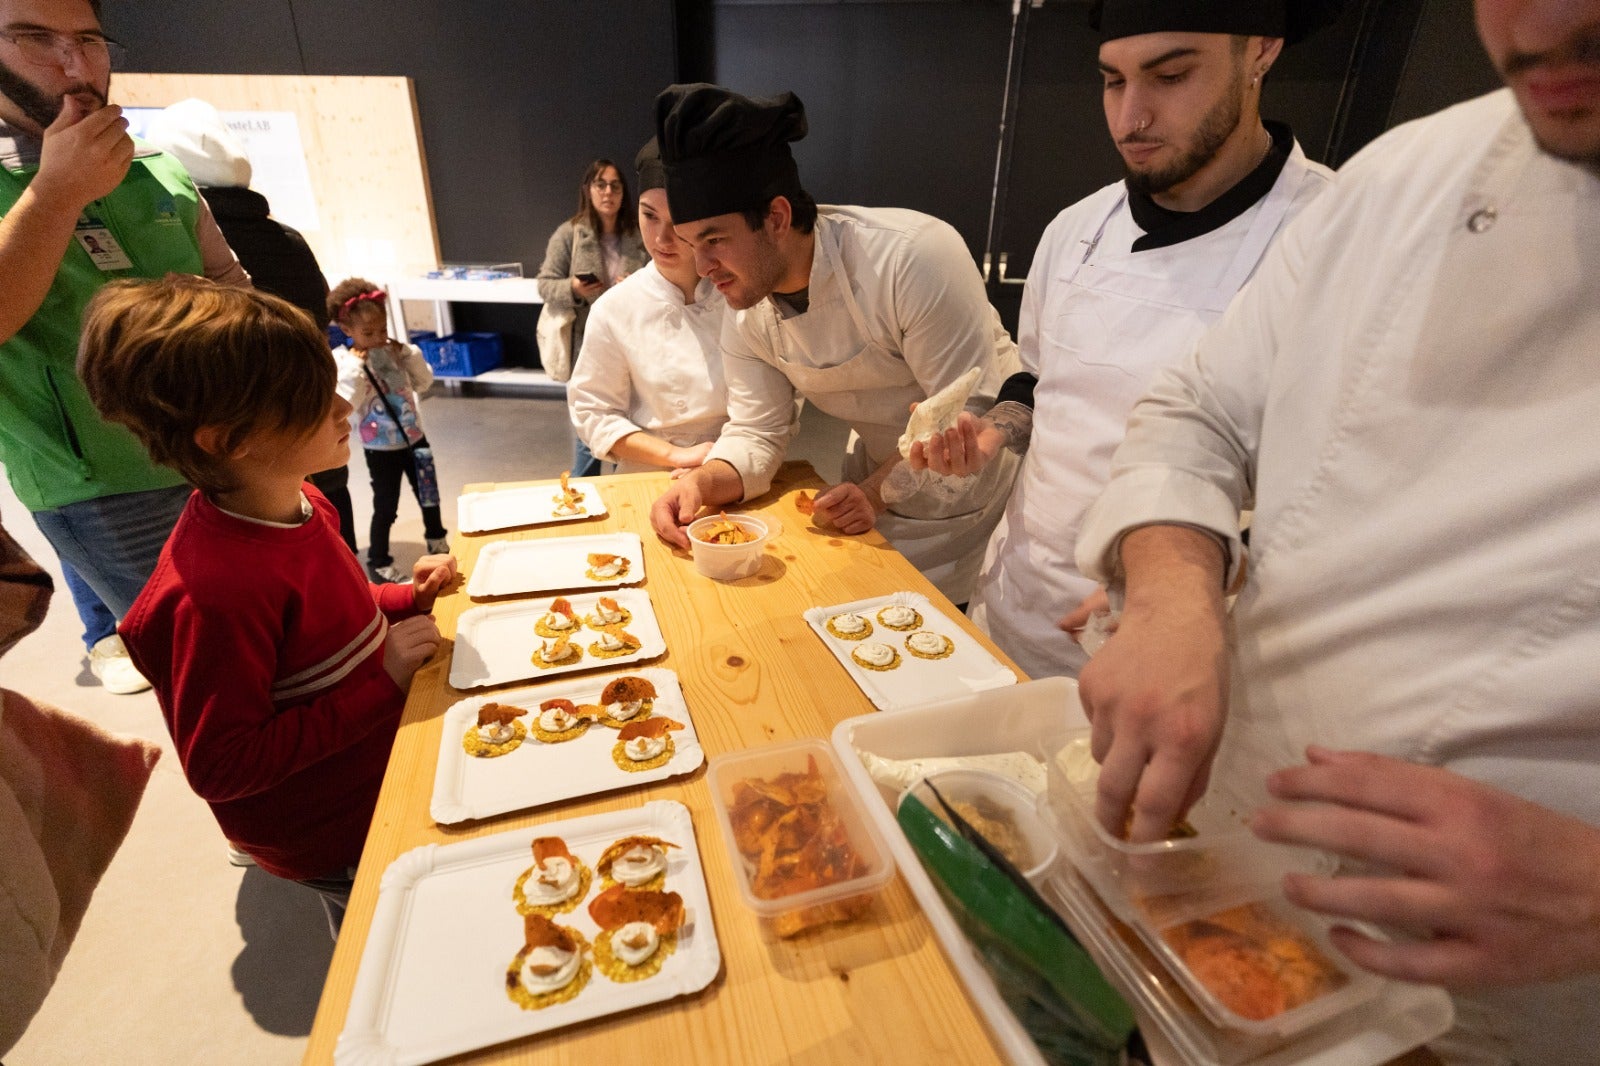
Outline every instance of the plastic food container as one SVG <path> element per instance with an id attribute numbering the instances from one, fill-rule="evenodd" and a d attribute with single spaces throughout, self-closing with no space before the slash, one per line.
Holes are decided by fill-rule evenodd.
<path id="1" fill-rule="evenodd" d="M 1014 780 L 986 770 L 952 769 L 933 773 L 902 793 L 899 803 L 908 795 L 914 795 L 939 817 L 949 820 L 928 785 L 932 785 L 944 799 L 986 839 L 997 847 L 1029 881 L 1038 885 L 1049 872 L 1060 852 L 1053 830 L 1036 811 L 1036 796 Z"/>
<path id="2" fill-rule="evenodd" d="M 714 807 L 742 900 L 759 917 L 764 931 L 776 937 L 792 936 L 814 926 L 849 920 L 864 912 L 895 873 L 884 841 L 847 782 L 831 746 L 820 739 L 806 739 L 723 755 L 711 760 L 707 776 Z M 836 815 L 828 842 L 835 852 L 841 838 L 857 856 L 848 876 L 791 892 L 763 880 L 757 859 L 741 850 L 734 822 L 748 835 L 801 803 L 809 808 L 808 814 Z M 778 855 L 780 862 L 786 855 L 780 847 Z M 757 810 L 756 803 L 771 803 Z"/>
<path id="3" fill-rule="evenodd" d="M 1088 729 L 1065 730 L 1041 742 L 1039 755 L 1045 761 L 1048 783 L 1046 802 L 1056 824 L 1069 837 L 1076 865 L 1113 912 L 1129 924 L 1150 923 L 1163 927 L 1275 893 L 1285 872 L 1328 872 L 1333 864 L 1321 854 L 1262 842 L 1249 831 L 1244 821 L 1253 808 L 1247 801 L 1229 795 L 1219 782 L 1192 809 L 1185 819 L 1195 835 L 1136 845 L 1108 834 L 1094 814 L 1099 765 L 1092 759 Z"/>
<path id="4" fill-rule="evenodd" d="M 687 527 L 695 569 L 703 576 L 720 581 L 732 581 L 751 576 L 761 568 L 764 547 L 776 531 L 768 520 L 757 516 L 739 513 L 726 515 L 726 519 L 743 527 L 756 535 L 754 540 L 738 544 L 716 544 L 700 539 L 706 529 L 725 520 L 722 514 L 710 515 L 696 520 Z"/>

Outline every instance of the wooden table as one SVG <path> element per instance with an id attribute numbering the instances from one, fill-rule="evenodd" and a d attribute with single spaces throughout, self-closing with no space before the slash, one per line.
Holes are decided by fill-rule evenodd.
<path id="1" fill-rule="evenodd" d="M 383 871 L 395 857 L 421 844 L 453 842 L 594 813 L 631 808 L 651 799 L 676 799 L 691 810 L 723 960 L 722 972 L 705 991 L 640 1010 L 502 1045 L 464 1058 L 483 1063 L 529 1062 L 591 1066 L 637 1060 L 656 1066 L 697 1063 L 994 1063 L 1002 1061 L 903 881 L 896 877 L 864 918 L 783 941 L 767 941 L 739 896 L 717 828 L 704 770 L 647 787 L 571 801 L 455 827 L 438 827 L 428 815 L 443 712 L 465 694 L 448 686 L 448 647 L 415 676 L 306 1052 L 307 1063 L 329 1063 L 344 1022 Z M 455 548 L 465 574 L 486 542 L 620 531 L 636 531 L 644 542 L 646 582 L 669 652 L 651 663 L 677 672 L 706 756 L 802 737 L 827 737 L 837 721 L 871 711 L 873 706 L 802 619 L 805 609 L 906 590 L 922 593 L 1009 664 L 905 559 L 876 534 L 843 538 L 819 530 L 794 507 L 799 491 L 823 486 L 808 464 L 787 464 L 766 497 L 742 510 L 776 517 L 784 524 L 756 576 L 725 585 L 698 576 L 687 554 L 676 554 L 649 530 L 648 508 L 669 482 L 664 474 L 622 475 L 599 480 L 609 513 L 601 519 L 457 538 Z M 434 615 L 447 639 L 470 601 L 462 587 L 437 603 Z M 472 491 L 509 487 L 477 484 Z"/>
<path id="2" fill-rule="evenodd" d="M 740 899 L 718 831 L 703 768 L 693 774 L 633 790 L 571 801 L 457 827 L 437 827 L 428 815 L 443 712 L 465 694 L 448 686 L 448 647 L 416 675 L 399 730 L 350 903 L 308 1044 L 305 1063 L 329 1063 L 344 1023 L 383 872 L 397 855 L 426 843 L 449 843 L 594 813 L 632 808 L 650 799 L 677 799 L 692 813 L 723 962 L 722 973 L 704 991 L 634 1012 L 541 1034 L 450 1061 L 602 1066 L 629 1060 L 659 1066 L 716 1063 L 984 1064 L 1002 1061 L 904 883 L 897 876 L 864 918 L 783 941 L 767 940 Z M 691 560 L 658 540 L 649 528 L 649 506 L 669 482 L 663 473 L 600 478 L 609 513 L 601 519 L 457 538 L 455 549 L 466 575 L 487 542 L 621 531 L 637 532 L 644 543 L 646 581 L 669 651 L 653 663 L 677 672 L 706 756 L 802 737 L 827 737 L 838 720 L 872 711 L 872 705 L 801 618 L 805 609 L 907 590 L 922 593 L 1008 665 L 1010 661 L 877 534 L 844 538 L 819 530 L 794 505 L 800 490 L 824 485 L 807 463 L 785 465 L 767 497 L 742 509 L 777 518 L 784 525 L 756 576 L 726 585 L 696 575 Z M 434 608 L 441 633 L 450 638 L 460 613 L 471 605 L 463 584 Z M 1423 1050 L 1398 1059 L 1395 1066 L 1427 1066 L 1438 1060 Z M 475 484 L 470 492 L 512 487 Z"/>

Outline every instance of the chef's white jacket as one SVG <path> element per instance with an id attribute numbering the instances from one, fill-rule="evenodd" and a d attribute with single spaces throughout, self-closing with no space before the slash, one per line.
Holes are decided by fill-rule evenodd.
<path id="1" fill-rule="evenodd" d="M 1208 326 L 1219 319 L 1285 225 L 1326 188 L 1333 172 L 1309 160 L 1295 143 L 1271 188 L 1256 203 L 1219 228 L 1176 244 L 1136 251 L 1131 246 L 1145 233 L 1131 217 L 1124 183 L 1112 184 L 1063 211 L 1046 230 L 1034 257 L 1022 302 L 1018 338 L 1022 367 L 1036 376 L 1032 438 L 1003 516 L 990 539 L 968 614 L 1031 676 L 1076 675 L 1086 660 L 1083 650 L 1055 624 L 1098 587 L 1072 564 L 1079 522 L 1109 477 L 1111 455 L 1123 437 L 1128 413 L 1159 371 L 1190 354 Z"/>
<path id="2" fill-rule="evenodd" d="M 1252 285 L 1182 367 L 1166 372 L 1135 409 L 1108 488 L 1086 516 L 1077 561 L 1087 575 L 1112 580 L 1118 536 L 1143 523 L 1180 521 L 1209 529 L 1231 546 L 1235 571 L 1243 553 L 1234 519 L 1254 504 L 1250 577 L 1235 606 L 1231 715 L 1213 780 L 1297 761 L 1307 742 L 1369 750 L 1447 768 L 1600 826 L 1600 217 L 1600 176 L 1542 153 L 1505 90 L 1389 132 L 1351 162 L 1273 247 Z M 1600 977 L 1457 997 L 1459 1030 L 1447 1049 L 1453 1062 L 1600 1063 Z"/>
<path id="3" fill-rule="evenodd" d="M 618 439 L 643 430 L 681 447 L 715 440 L 728 416 L 719 341 L 727 302 L 708 279 L 699 281 L 693 303 L 686 303 L 678 287 L 663 276 L 652 262 L 603 294 L 591 308 L 580 356 L 567 389 L 569 409 L 575 431 L 597 457 L 607 460 Z M 618 473 L 657 469 L 646 464 L 618 463 Z"/>
<path id="4" fill-rule="evenodd" d="M 987 299 L 979 271 L 959 234 L 945 222 L 910 210 L 827 206 L 818 211 L 807 311 L 784 319 L 770 298 L 726 317 L 722 340 L 730 419 L 709 457 L 728 461 L 741 475 L 746 499 L 765 494 L 786 451 L 796 396 L 849 424 L 853 433 L 843 472 L 845 479 L 858 482 L 894 455 L 912 403 L 923 400 L 976 365 L 984 369 L 968 408 L 980 414 L 992 404 L 1001 383 L 1019 367 L 1015 346 Z M 891 504 L 877 528 L 947 596 L 959 603 L 969 596 L 987 536 L 998 519 L 1017 466 L 1008 454 L 966 485 L 941 484 Z"/>

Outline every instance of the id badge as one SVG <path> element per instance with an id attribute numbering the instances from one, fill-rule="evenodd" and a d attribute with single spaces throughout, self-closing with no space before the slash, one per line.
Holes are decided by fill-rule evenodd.
<path id="1" fill-rule="evenodd" d="M 130 259 L 107 227 L 97 219 L 82 216 L 75 227 L 75 239 L 88 254 L 98 269 L 105 272 L 128 269 L 133 266 Z"/>

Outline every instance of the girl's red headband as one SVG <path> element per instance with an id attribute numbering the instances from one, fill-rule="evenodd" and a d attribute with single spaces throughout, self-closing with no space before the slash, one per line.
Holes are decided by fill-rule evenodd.
<path id="1" fill-rule="evenodd" d="M 344 312 L 350 311 L 356 303 L 363 301 L 371 301 L 381 304 L 386 302 L 386 293 L 380 290 L 375 289 L 369 292 L 359 293 L 349 298 L 340 306 Z"/>

